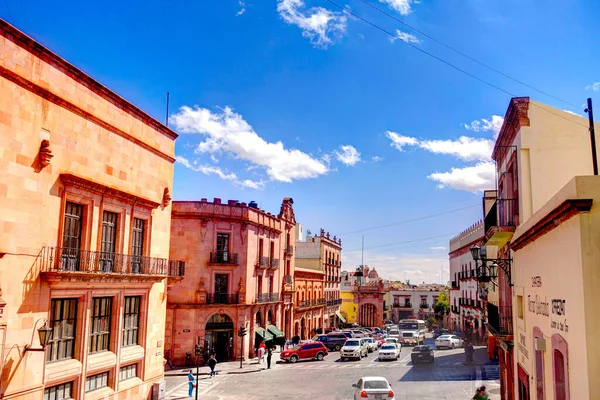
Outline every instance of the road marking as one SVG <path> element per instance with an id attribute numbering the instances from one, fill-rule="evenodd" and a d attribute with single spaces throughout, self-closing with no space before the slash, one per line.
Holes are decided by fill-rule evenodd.
<path id="1" fill-rule="evenodd" d="M 169 390 L 165 394 L 165 399 L 168 400 L 186 399 L 189 398 L 188 393 L 189 388 L 188 386 L 188 382 L 184 382 L 180 384 Z M 204 394 L 218 384 L 220 380 L 216 378 L 200 378 L 197 382 L 197 386 L 195 390 L 198 390 L 198 395 L 202 395 Z M 193 392 L 193 396 L 196 394 Z"/>

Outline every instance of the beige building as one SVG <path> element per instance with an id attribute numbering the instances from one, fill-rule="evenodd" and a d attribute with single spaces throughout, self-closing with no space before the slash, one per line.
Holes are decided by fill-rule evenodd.
<path id="1" fill-rule="evenodd" d="M 593 202 L 599 197 L 599 177 L 577 177 L 592 174 L 592 154 L 587 120 L 526 98 L 512 98 L 492 156 L 497 165 L 497 190 L 486 191 L 483 198 L 485 234 L 484 241 L 488 259 L 498 259 L 495 268 L 487 270 L 494 279 L 488 298 L 488 329 L 499 345 L 497 349 L 501 373 L 501 394 L 503 399 L 544 399 L 595 398 L 600 388 L 598 379 L 599 354 L 596 336 L 599 321 L 597 310 L 600 300 L 593 292 L 600 278 L 594 270 L 599 251 L 594 243 L 598 220 Z"/>
<path id="2" fill-rule="evenodd" d="M 183 274 L 183 265 L 168 261 L 171 205 L 169 192 L 172 188 L 175 133 L 80 70 L 0 19 L 0 194 L 0 297 L 1 373 L 0 398 L 26 400 L 69 398 L 76 399 L 148 399 L 155 383 L 163 382 L 163 361 L 167 276 Z"/>

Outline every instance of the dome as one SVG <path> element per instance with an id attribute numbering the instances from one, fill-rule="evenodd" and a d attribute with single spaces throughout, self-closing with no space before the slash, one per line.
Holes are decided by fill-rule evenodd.
<path id="1" fill-rule="evenodd" d="M 378 274 L 375 269 L 373 269 L 368 273 L 368 277 L 370 278 L 374 278 L 375 279 L 379 278 Z"/>

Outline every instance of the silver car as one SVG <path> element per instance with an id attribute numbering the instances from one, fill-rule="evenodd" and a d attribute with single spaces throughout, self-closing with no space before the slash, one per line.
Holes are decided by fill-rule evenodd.
<path id="1" fill-rule="evenodd" d="M 370 337 L 362 339 L 366 342 L 369 354 L 371 352 L 377 351 L 376 350 L 378 349 L 378 345 L 376 340 Z"/>
<path id="2" fill-rule="evenodd" d="M 395 400 L 395 395 L 389 383 L 385 377 L 363 377 L 357 383 L 352 385 L 355 389 L 354 398 L 356 400 L 366 399 L 387 400 Z"/>
<path id="3" fill-rule="evenodd" d="M 350 358 L 359 360 L 368 356 L 368 348 L 366 343 L 364 339 L 358 338 L 353 338 L 346 341 L 340 351 L 340 357 L 341 361 L 345 361 L 345 360 Z"/>

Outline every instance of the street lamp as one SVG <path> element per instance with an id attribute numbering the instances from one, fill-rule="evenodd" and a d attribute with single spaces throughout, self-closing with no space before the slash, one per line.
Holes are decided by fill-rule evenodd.
<path id="1" fill-rule="evenodd" d="M 44 318 L 42 318 L 37 320 L 34 326 L 34 331 L 35 333 L 35 327 L 40 321 L 44 321 L 44 325 L 37 329 L 39 341 L 41 348 L 33 348 L 33 338 L 34 332 L 32 334 L 31 343 L 25 346 L 25 351 L 45 351 L 45 348 L 49 342 L 52 336 L 52 329 L 47 324 L 47 320 Z"/>
<path id="2" fill-rule="evenodd" d="M 195 400 L 198 400 L 198 379 L 199 375 L 200 359 L 204 349 L 202 345 L 199 343 L 202 343 L 202 339 L 203 338 L 199 337 L 197 338 L 198 342 L 194 347 L 194 351 L 196 358 L 196 375 L 195 379 L 196 383 Z"/>
<path id="3" fill-rule="evenodd" d="M 475 263 L 478 281 L 481 289 L 482 297 L 483 298 L 487 297 L 490 279 L 498 277 L 498 268 L 500 268 L 507 276 L 509 284 L 512 288 L 513 285 L 511 277 L 511 265 L 512 261 L 511 257 L 507 258 L 487 259 L 486 246 L 480 247 L 474 244 L 470 249 L 471 255 Z M 481 261 L 481 266 L 479 266 L 479 261 Z M 489 261 L 491 264 L 487 265 Z"/>

